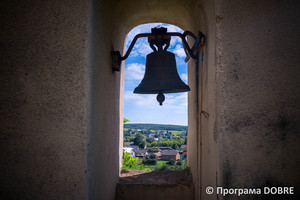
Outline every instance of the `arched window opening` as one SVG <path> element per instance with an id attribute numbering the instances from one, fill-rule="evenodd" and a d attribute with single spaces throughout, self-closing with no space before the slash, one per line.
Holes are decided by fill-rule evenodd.
<path id="1" fill-rule="evenodd" d="M 143 78 L 145 73 L 146 56 L 153 51 L 148 42 L 147 38 L 139 38 L 125 62 L 124 106 L 123 160 L 123 170 L 142 170 L 146 171 L 169 170 L 177 170 L 186 169 L 187 151 L 188 117 L 187 112 L 187 92 L 165 94 L 165 100 L 162 107 L 157 101 L 155 94 L 136 94 L 132 92 L 139 84 Z M 186 54 L 183 48 L 181 38 L 172 36 L 168 50 L 175 54 L 177 69 L 179 76 L 186 85 L 188 80 L 187 65 L 184 61 Z M 126 44 L 126 52 L 136 34 L 142 33 L 150 33 L 152 28 L 157 28 L 164 27 L 168 29 L 168 32 L 176 32 L 183 33 L 184 31 L 178 27 L 173 25 L 161 23 L 150 23 L 137 26 L 130 31 L 127 37 Z"/>

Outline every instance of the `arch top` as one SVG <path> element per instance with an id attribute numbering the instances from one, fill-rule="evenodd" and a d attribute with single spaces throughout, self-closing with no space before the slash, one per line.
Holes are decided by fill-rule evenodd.
<path id="1" fill-rule="evenodd" d="M 179 27 L 184 30 L 190 29 L 194 22 L 193 12 L 195 5 L 195 0 L 189 0 L 182 1 L 166 0 L 163 1 L 159 0 L 153 0 L 149 1 L 145 0 L 134 0 L 130 1 L 122 0 L 115 0 L 113 4 L 113 14 L 114 18 L 113 23 L 114 29 L 112 30 L 127 34 L 130 30 L 137 26 L 141 24 L 152 23 L 156 23 L 156 22 L 172 24 Z"/>

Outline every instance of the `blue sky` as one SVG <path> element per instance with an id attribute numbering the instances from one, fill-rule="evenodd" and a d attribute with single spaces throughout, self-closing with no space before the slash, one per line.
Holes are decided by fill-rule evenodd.
<path id="1" fill-rule="evenodd" d="M 166 99 L 163 103 L 163 106 L 160 106 L 156 99 L 156 95 L 148 94 L 134 94 L 133 91 L 141 81 L 144 75 L 145 69 L 146 55 L 153 51 L 150 47 L 147 38 L 139 38 L 128 58 L 125 61 L 125 77 L 124 100 L 124 117 L 128 119 L 133 123 L 147 123 L 168 124 L 187 125 L 187 92 L 181 93 L 177 93 L 165 94 Z M 175 54 L 178 72 L 182 80 L 187 84 L 187 65 L 184 61 L 186 55 L 183 49 L 181 39 L 178 37 L 172 37 L 168 51 L 172 52 Z M 127 37 L 126 44 L 126 51 L 135 35 L 142 33 L 151 33 L 151 28 L 158 27 L 164 27 L 168 29 L 168 32 L 184 32 L 179 27 L 167 24 L 159 23 L 151 23 L 137 26 L 130 31 Z"/>

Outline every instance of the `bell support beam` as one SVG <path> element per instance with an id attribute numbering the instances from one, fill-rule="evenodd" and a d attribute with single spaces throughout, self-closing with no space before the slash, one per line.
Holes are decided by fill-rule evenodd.
<path id="1" fill-rule="evenodd" d="M 112 58 L 112 67 L 113 71 L 120 71 L 121 62 L 126 59 L 127 59 L 135 44 L 138 39 L 142 37 L 148 37 L 152 35 L 151 33 L 144 33 L 142 34 L 137 34 L 132 41 L 127 51 L 124 56 L 121 56 L 120 52 L 118 51 L 113 51 L 111 52 Z"/>
<path id="2" fill-rule="evenodd" d="M 111 52 L 112 58 L 112 70 L 115 71 L 120 71 L 121 62 L 126 59 L 127 59 L 135 44 L 138 39 L 142 37 L 148 37 L 148 41 L 150 41 L 154 39 L 161 39 L 168 40 L 173 36 L 177 36 L 181 38 L 183 45 L 184 50 L 187 56 L 185 60 L 186 63 L 190 58 L 197 59 L 198 57 L 197 52 L 196 54 L 194 53 L 198 51 L 197 50 L 201 43 L 205 43 L 205 37 L 203 33 L 199 31 L 199 35 L 196 37 L 193 33 L 189 31 L 185 31 L 184 33 L 172 32 L 163 32 L 167 29 L 162 27 L 158 29 L 156 28 L 152 28 L 152 33 L 147 33 L 137 34 L 132 41 L 127 51 L 124 56 L 121 56 L 120 52 L 118 51 L 113 51 Z M 195 42 L 192 48 L 190 48 L 186 40 L 186 36 L 191 36 L 195 41 Z"/>

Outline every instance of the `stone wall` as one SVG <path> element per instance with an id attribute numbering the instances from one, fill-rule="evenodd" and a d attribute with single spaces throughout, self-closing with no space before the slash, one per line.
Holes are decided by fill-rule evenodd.
<path id="1" fill-rule="evenodd" d="M 36 1 L 11 1 L 0 1 L 0 70 L 0 139 L 1 143 L 0 152 L 0 172 L 1 176 L 0 187 L 0 199 L 87 199 L 86 159 L 87 129 L 88 57 L 89 1 L 83 0 L 74 2 L 70 0 Z"/>
<path id="2" fill-rule="evenodd" d="M 216 4 L 217 40 L 217 100 L 218 120 L 217 131 L 220 150 L 219 156 L 220 160 L 221 178 L 220 185 L 224 187 L 241 187 L 254 188 L 266 186 L 290 186 L 299 187 L 299 157 L 296 152 L 299 152 L 299 89 L 300 84 L 299 57 L 299 29 L 297 25 L 299 21 L 299 4 L 295 1 L 238 1 L 234 0 L 228 1 L 218 0 Z M 229 196 L 224 199 L 240 199 L 235 196 Z M 248 196 L 247 199 L 255 199 L 255 196 Z M 287 199 L 290 197 L 282 197 Z"/>

